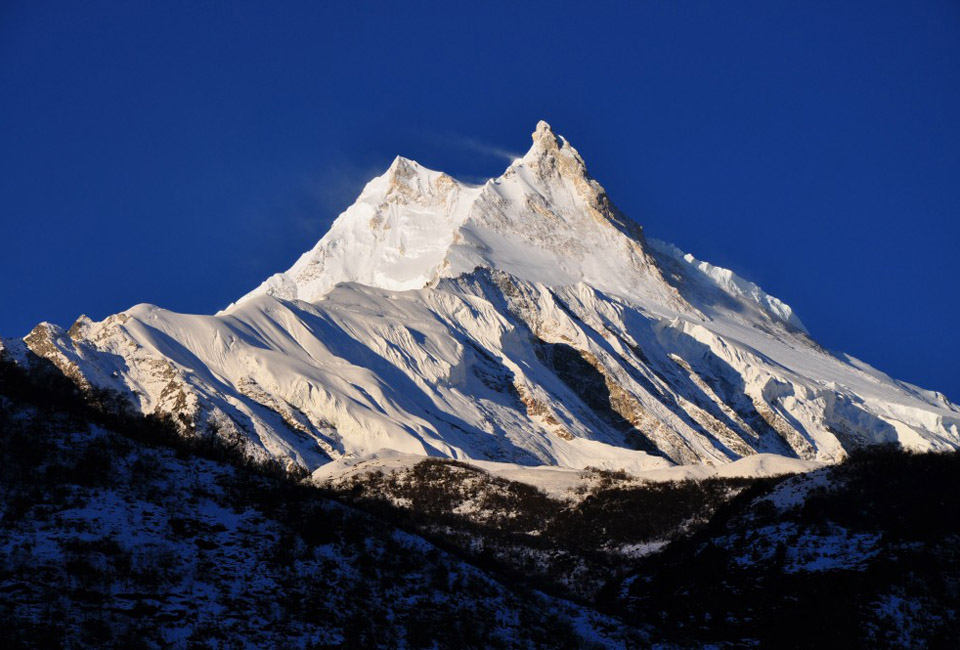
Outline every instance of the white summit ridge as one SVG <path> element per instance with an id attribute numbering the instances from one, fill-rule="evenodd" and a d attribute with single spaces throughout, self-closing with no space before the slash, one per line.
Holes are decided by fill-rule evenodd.
<path id="1" fill-rule="evenodd" d="M 142 412 L 173 412 L 187 428 L 216 430 L 244 441 L 251 453 L 281 457 L 312 472 L 333 460 L 345 466 L 367 456 L 432 455 L 532 466 L 620 468 L 635 472 L 666 469 L 681 464 L 718 465 L 760 453 L 806 461 L 834 462 L 858 445 L 895 441 L 914 449 L 952 449 L 960 446 L 960 410 L 940 395 L 899 382 L 853 358 L 830 354 L 815 343 L 789 306 L 743 278 L 685 254 L 668 244 L 646 240 L 640 227 L 620 213 L 588 171 L 578 152 L 544 122 L 538 123 L 530 150 L 497 178 L 474 187 L 400 157 L 366 186 L 356 202 L 338 217 L 327 234 L 286 272 L 277 274 L 216 316 L 184 315 L 141 304 L 96 324 L 83 317 L 68 331 L 42 323 L 22 341 L 6 340 L 0 352 L 27 363 L 28 350 L 57 364 L 80 383 L 120 391 Z"/>
<path id="2" fill-rule="evenodd" d="M 585 282 L 598 289 L 630 297 L 648 297 L 672 304 L 678 299 L 673 290 L 665 286 L 642 243 L 639 228 L 616 211 L 600 185 L 590 177 L 578 152 L 542 120 L 533 135 L 533 145 L 526 155 L 514 161 L 502 176 L 478 187 L 463 184 L 444 173 L 429 170 L 414 162 L 398 156 L 387 171 L 367 184 L 356 203 L 339 216 L 327 234 L 285 273 L 276 274 L 237 303 L 265 293 L 280 298 L 316 302 L 341 282 L 355 282 L 377 288 L 399 291 L 429 287 L 442 278 L 454 278 L 480 267 L 500 270 L 522 280 L 560 286 Z"/>

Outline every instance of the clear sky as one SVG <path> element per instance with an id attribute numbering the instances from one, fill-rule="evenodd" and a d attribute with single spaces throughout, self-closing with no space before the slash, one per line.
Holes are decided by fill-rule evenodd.
<path id="1" fill-rule="evenodd" d="M 322 235 L 331 221 L 399 153 L 468 181 L 499 175 L 512 152 L 524 152 L 537 119 L 545 119 L 570 140 L 617 204 L 654 236 L 744 275 L 790 304 L 824 346 L 853 354 L 898 378 L 960 398 L 960 4 L 954 0 L 898 2 L 509 2 L 505 3 L 331 2 L 46 2 L 7 0 L 0 4 L 0 336 L 22 336 L 41 319 L 68 326 L 81 312 L 98 319 L 143 301 L 184 312 L 213 313 L 290 264 Z"/>

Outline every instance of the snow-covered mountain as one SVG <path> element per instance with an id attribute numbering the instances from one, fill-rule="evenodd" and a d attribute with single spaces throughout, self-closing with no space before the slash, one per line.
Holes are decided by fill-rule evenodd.
<path id="1" fill-rule="evenodd" d="M 789 306 L 745 279 L 644 236 L 641 229 L 616 209 L 574 148 L 542 121 L 533 135 L 533 146 L 498 178 L 474 187 L 399 156 L 334 223 L 328 233 L 287 271 L 276 275 L 214 316 L 179 314 L 142 304 L 97 323 L 82 317 L 67 331 L 44 322 L 21 341 L 3 340 L 2 353 L 26 360 L 28 350 L 50 360 L 83 385 L 119 391 L 144 413 L 169 412 L 193 429 L 212 429 L 248 444 L 251 453 L 276 455 L 312 471 L 334 458 L 343 462 L 384 451 L 530 464 L 646 470 L 691 463 L 722 463 L 760 452 L 831 462 L 860 444 L 895 441 L 914 449 L 950 449 L 960 447 L 960 410 L 941 395 L 899 382 L 851 357 L 832 354 L 816 344 Z"/>

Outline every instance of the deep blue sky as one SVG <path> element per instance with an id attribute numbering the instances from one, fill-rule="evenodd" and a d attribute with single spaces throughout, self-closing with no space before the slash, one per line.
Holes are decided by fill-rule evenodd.
<path id="1" fill-rule="evenodd" d="M 290 264 L 322 235 L 332 218 L 398 153 L 467 180 L 498 175 L 508 162 L 493 151 L 525 151 L 536 120 L 545 118 L 577 147 L 616 203 L 655 236 L 744 275 L 794 306 L 815 336 L 829 348 L 850 352 L 894 376 L 960 398 L 960 265 L 960 3 L 940 2 L 775 2 L 523 3 L 343 3 L 339 10 L 320 2 L 6 2 L 0 9 L 0 335 L 21 337 L 40 319 L 69 325 L 80 312 L 97 319 L 143 301 L 186 312 L 212 313 Z"/>

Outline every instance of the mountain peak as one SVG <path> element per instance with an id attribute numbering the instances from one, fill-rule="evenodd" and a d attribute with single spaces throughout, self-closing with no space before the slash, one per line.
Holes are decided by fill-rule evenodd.
<path id="1" fill-rule="evenodd" d="M 399 155 L 397 155 L 382 177 L 387 180 L 389 184 L 394 185 L 398 183 L 405 183 L 414 178 L 425 175 L 430 171 L 415 161 Z"/>
<path id="2" fill-rule="evenodd" d="M 237 302 L 265 293 L 284 299 L 321 300 L 338 284 L 352 282 L 394 291 L 421 289 L 442 278 L 469 273 L 479 267 L 505 272 L 521 279 L 553 287 L 570 286 L 583 282 L 602 292 L 648 303 L 661 311 L 699 314 L 662 273 L 658 259 L 648 251 L 641 227 L 620 213 L 599 183 L 591 178 L 579 153 L 545 121 L 537 123 L 530 151 L 512 163 L 503 175 L 481 186 L 471 186 L 398 155 L 384 173 L 369 182 L 355 203 L 339 216 L 328 232 L 287 271 L 273 276 Z M 759 302 L 774 318 L 789 318 L 773 299 L 731 280 L 722 289 L 752 303 Z M 709 276 L 723 280 L 721 270 Z"/>
<path id="3" fill-rule="evenodd" d="M 397 155 L 388 168 L 388 172 L 392 174 L 400 173 L 400 174 L 412 172 L 424 168 L 419 163 L 411 159 L 405 157 L 401 155 Z"/>
<path id="4" fill-rule="evenodd" d="M 457 183 L 445 173 L 432 170 L 411 159 L 401 156 L 397 156 L 382 175 L 374 179 L 365 189 L 365 194 L 381 200 L 389 200 L 395 202 L 409 202 L 422 203 L 444 198 L 457 187 Z"/>
<path id="5" fill-rule="evenodd" d="M 530 151 L 489 184 L 469 186 L 400 156 L 370 183 L 320 240 L 284 273 L 273 275 L 218 319 L 136 308 L 101 326 L 82 321 L 69 332 L 41 325 L 22 344 L 92 386 L 118 387 L 146 412 L 169 413 L 202 429 L 212 422 L 230 435 L 249 436 L 256 449 L 313 469 L 329 458 L 358 457 L 381 450 L 454 457 L 637 470 L 674 463 L 716 463 L 759 452 L 830 461 L 867 442 L 895 441 L 917 449 L 960 449 L 960 420 L 954 407 L 936 396 L 894 381 L 854 359 L 824 353 L 804 332 L 789 307 L 742 278 L 663 245 L 650 245 L 638 225 L 619 213 L 569 142 L 543 121 L 536 126 Z"/>
<path id="6" fill-rule="evenodd" d="M 532 137 L 533 143 L 529 151 L 517 163 L 534 171 L 542 178 L 559 176 L 574 179 L 580 179 L 586 177 L 586 167 L 583 160 L 575 148 L 562 136 L 558 135 L 548 123 L 542 120 L 537 125 Z"/>
<path id="7" fill-rule="evenodd" d="M 546 121 L 540 120 L 537 124 L 534 132 L 532 135 L 533 142 L 536 144 L 541 142 L 550 146 L 558 148 L 561 147 L 564 141 L 552 128 Z"/>
<path id="8" fill-rule="evenodd" d="M 629 296 L 656 296 L 664 305 L 676 302 L 675 291 L 666 285 L 643 248 L 638 226 L 628 223 L 610 202 L 601 186 L 588 175 L 584 162 L 576 150 L 545 121 L 537 123 L 531 148 L 523 157 L 514 161 L 502 176 L 482 186 L 468 186 L 439 171 L 433 171 L 408 158 L 397 156 L 385 173 L 369 182 L 355 204 L 340 215 L 322 239 L 287 271 L 273 277 L 238 302 L 263 293 L 313 302 L 323 297 L 338 283 L 354 282 L 391 290 L 421 289 L 440 277 L 452 277 L 480 266 L 507 272 L 523 279 L 559 286 L 587 281 L 603 291 Z"/>

